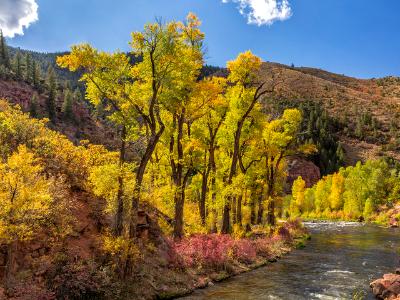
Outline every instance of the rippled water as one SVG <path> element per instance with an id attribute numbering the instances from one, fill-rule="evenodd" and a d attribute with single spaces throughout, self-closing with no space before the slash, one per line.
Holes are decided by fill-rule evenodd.
<path id="1" fill-rule="evenodd" d="M 202 290 L 197 291 L 184 299 L 273 299 L 295 300 L 308 299 L 352 299 L 353 292 L 364 291 L 367 299 L 374 299 L 369 288 L 370 281 L 381 276 L 385 273 L 390 272 L 399 265 L 400 233 L 399 229 L 387 229 L 369 225 L 342 222 L 340 223 L 305 223 L 312 235 L 312 239 L 308 242 L 306 248 L 292 252 L 276 263 L 267 266 L 235 277 Z"/>

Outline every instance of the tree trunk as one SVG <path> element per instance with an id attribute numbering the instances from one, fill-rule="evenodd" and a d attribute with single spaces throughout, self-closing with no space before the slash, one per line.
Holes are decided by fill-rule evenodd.
<path id="1" fill-rule="evenodd" d="M 134 187 L 133 196 L 131 202 L 130 222 L 129 229 L 129 237 L 132 239 L 136 239 L 137 234 L 136 230 L 138 209 L 139 206 L 141 189 L 144 175 L 147 165 L 163 132 L 165 128 L 161 126 L 157 133 L 151 137 L 145 151 L 138 168 L 136 172 L 135 186 Z"/>
<path id="2" fill-rule="evenodd" d="M 242 224 L 242 196 L 241 194 L 238 198 L 237 203 L 237 212 L 236 210 L 237 216 L 237 225 L 238 223 L 241 228 Z"/>
<path id="3" fill-rule="evenodd" d="M 271 169 L 270 175 L 270 179 L 268 182 L 268 187 L 267 196 L 268 206 L 267 221 L 268 225 L 273 226 L 271 227 L 275 226 L 276 222 L 275 217 L 275 202 L 274 198 L 275 192 L 274 194 L 275 178 L 275 171 L 273 167 Z M 276 169 L 278 169 L 280 160 L 279 158 Z"/>
<path id="4" fill-rule="evenodd" d="M 202 175 L 202 181 L 201 194 L 199 207 L 201 220 L 202 225 L 205 226 L 206 224 L 206 201 L 207 189 L 208 175 L 208 171 L 206 170 L 205 169 Z"/>
<path id="5" fill-rule="evenodd" d="M 231 205 L 232 209 L 232 223 L 235 224 L 237 223 L 237 200 L 236 196 L 232 196 L 234 197 L 231 197 L 232 201 Z"/>
<path id="6" fill-rule="evenodd" d="M 215 158 L 214 139 L 212 139 L 211 148 L 210 146 L 209 153 L 209 157 L 210 171 L 212 175 L 211 182 L 211 187 L 212 195 L 211 193 L 212 207 L 212 214 L 213 216 L 211 222 L 211 233 L 217 233 L 218 229 L 217 228 L 217 210 L 215 209 L 216 201 L 216 171 L 217 171 L 216 167 Z"/>
<path id="7" fill-rule="evenodd" d="M 223 220 L 221 231 L 222 234 L 229 234 L 230 232 L 230 205 L 231 197 L 229 196 L 224 206 L 223 215 Z"/>
<path id="8" fill-rule="evenodd" d="M 175 200 L 175 217 L 174 232 L 174 237 L 179 239 L 182 238 L 183 234 L 183 216 L 184 202 L 185 194 L 184 187 L 181 187 L 183 188 L 179 191 L 175 193 L 174 202 Z"/>
<path id="9" fill-rule="evenodd" d="M 178 132 L 176 141 L 177 147 L 177 164 L 173 158 L 171 160 L 171 164 L 173 179 L 175 186 L 175 194 L 174 198 L 175 206 L 175 213 L 174 236 L 176 238 L 181 238 L 183 235 L 183 213 L 185 193 L 185 187 L 187 179 L 189 175 L 189 169 L 186 173 L 185 178 L 183 175 L 183 159 L 184 157 L 182 141 L 183 137 L 183 127 L 185 119 L 185 108 L 176 118 L 178 127 Z M 170 145 L 170 152 L 172 156 L 173 154 L 174 137 L 172 135 Z"/>
<path id="10" fill-rule="evenodd" d="M 12 286 L 13 280 L 13 276 L 15 265 L 15 261 L 14 254 L 16 246 L 16 242 L 14 241 L 10 243 L 7 248 L 7 261 L 5 271 L 5 285 L 6 289 L 10 289 Z"/>
<path id="11" fill-rule="evenodd" d="M 250 217 L 250 221 L 251 225 L 255 225 L 256 223 L 256 216 L 255 199 L 255 195 L 253 194 L 251 195 L 250 206 L 251 213 Z"/>
<path id="12" fill-rule="evenodd" d="M 275 215 L 275 203 L 273 199 L 271 197 L 269 200 L 268 208 L 267 221 L 268 225 L 273 226 L 277 225 L 276 224 Z"/>
<path id="13" fill-rule="evenodd" d="M 264 211 L 263 202 L 263 194 L 261 193 L 258 198 L 258 209 L 257 220 L 257 224 L 262 224 L 262 219 Z"/>
<path id="14" fill-rule="evenodd" d="M 121 132 L 121 142 L 120 151 L 119 164 L 120 172 L 118 178 L 118 182 L 117 205 L 117 211 L 115 217 L 115 221 L 114 228 L 113 232 L 115 237 L 121 236 L 123 231 L 123 213 L 124 209 L 123 200 L 123 177 L 122 170 L 125 162 L 126 132 L 126 128 L 124 125 Z"/>
<path id="15" fill-rule="evenodd" d="M 215 210 L 216 198 L 216 189 L 215 191 L 216 185 L 216 183 L 215 174 L 213 170 L 213 176 L 211 180 L 211 185 L 212 193 L 211 197 L 212 201 L 212 212 L 211 229 L 211 233 L 217 233 L 218 229 L 217 228 L 217 218 L 218 216 L 216 208 Z"/>

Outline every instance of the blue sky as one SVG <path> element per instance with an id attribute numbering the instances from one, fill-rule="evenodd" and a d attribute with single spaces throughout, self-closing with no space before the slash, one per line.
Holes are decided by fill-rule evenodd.
<path id="1" fill-rule="evenodd" d="M 131 31 L 140 30 L 146 22 L 152 21 L 156 17 L 161 17 L 166 20 L 176 19 L 181 21 L 189 11 L 196 13 L 203 22 L 202 29 L 206 33 L 207 63 L 224 67 L 226 61 L 235 57 L 239 52 L 250 49 L 265 60 L 300 66 L 316 67 L 339 73 L 361 78 L 380 77 L 390 75 L 400 76 L 400 0 L 225 0 L 0 0 L 0 24 L 3 28 L 16 22 L 2 23 L 2 15 L 10 16 L 7 9 L 14 13 L 19 10 L 13 6 L 19 2 L 27 4 L 37 3 L 38 18 L 24 19 L 26 24 L 31 23 L 29 27 L 22 27 L 24 33 L 8 39 L 9 44 L 23 48 L 49 52 L 67 50 L 73 43 L 88 42 L 101 49 L 111 51 L 116 49 L 127 50 Z M 244 9 L 242 14 L 237 10 L 241 2 Z M 275 4 L 275 12 L 271 10 Z M 12 35 L 10 30 L 7 35 Z"/>

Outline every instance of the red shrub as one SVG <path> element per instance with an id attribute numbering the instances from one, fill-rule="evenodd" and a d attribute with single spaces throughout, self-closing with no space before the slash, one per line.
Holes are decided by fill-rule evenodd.
<path id="1" fill-rule="evenodd" d="M 178 264 L 182 261 L 184 265 L 190 267 L 197 266 L 217 268 L 223 268 L 230 258 L 229 253 L 234 241 L 229 235 L 222 235 L 212 234 L 208 235 L 203 234 L 199 235 L 195 235 L 177 242 L 172 242 L 172 253 L 175 253 L 172 257 L 173 259 L 170 263 L 178 262 Z M 174 257 L 176 253 L 181 258 Z"/>
<path id="2" fill-rule="evenodd" d="M 254 244 L 254 241 L 252 241 L 248 239 L 239 239 L 234 242 L 233 247 L 233 257 L 239 261 L 240 262 L 249 264 L 254 262 L 255 261 L 257 257 L 256 248 Z"/>

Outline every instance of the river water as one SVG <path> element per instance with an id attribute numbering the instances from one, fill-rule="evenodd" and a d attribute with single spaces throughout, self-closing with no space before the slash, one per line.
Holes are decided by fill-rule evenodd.
<path id="1" fill-rule="evenodd" d="M 355 292 L 361 292 L 365 294 L 365 299 L 374 299 L 368 284 L 374 279 L 381 277 L 384 273 L 391 272 L 399 265 L 400 235 L 400 230 L 381 228 L 376 226 L 341 222 L 338 223 L 305 223 L 312 234 L 312 238 L 303 249 L 293 251 L 277 262 L 250 272 L 242 274 L 202 290 L 198 290 L 184 299 L 188 300 L 207 299 L 228 299 L 239 300 L 278 299 L 287 300 L 318 299 L 352 299 Z"/>

